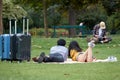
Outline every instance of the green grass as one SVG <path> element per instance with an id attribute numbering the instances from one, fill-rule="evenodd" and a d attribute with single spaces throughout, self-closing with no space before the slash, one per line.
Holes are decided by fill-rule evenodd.
<path id="1" fill-rule="evenodd" d="M 111 55 L 115 56 L 119 59 L 118 60 L 117 62 L 95 63 L 89 63 L 67 64 L 49 64 L 43 63 L 41 64 L 33 63 L 32 59 L 30 62 L 23 61 L 25 62 L 19 63 L 15 62 L 11 63 L 6 61 L 2 62 L 0 62 L 0 80 L 119 80 L 120 78 L 120 50 L 120 35 L 114 35 L 110 37 L 114 38 L 112 39 L 114 40 L 110 43 L 106 44 L 97 44 L 95 48 L 93 49 L 93 53 L 97 58 L 104 59 Z M 56 45 L 56 40 L 57 42 L 58 38 L 46 38 L 32 37 L 32 41 L 31 54 L 32 57 L 39 55 L 40 52 L 44 52 L 47 54 L 49 54 L 49 50 L 51 47 L 52 46 Z M 82 48 L 83 48 L 83 50 L 87 49 L 87 43 L 85 38 L 64 38 L 67 42 L 67 46 L 66 44 L 67 48 L 69 43 L 72 40 L 77 40 Z"/>

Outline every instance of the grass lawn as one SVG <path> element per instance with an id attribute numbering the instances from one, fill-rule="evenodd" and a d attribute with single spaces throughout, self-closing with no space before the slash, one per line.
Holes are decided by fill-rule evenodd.
<path id="1" fill-rule="evenodd" d="M 94 56 L 95 56 L 100 59 L 104 59 L 112 55 L 117 57 L 118 61 L 116 62 L 111 62 L 101 63 L 103 62 L 95 63 L 86 63 L 68 64 L 49 64 L 43 63 L 41 64 L 33 63 L 32 59 L 30 62 L 23 61 L 25 62 L 19 63 L 15 62 L 11 63 L 6 61 L 2 62 L 0 60 L 0 80 L 120 80 L 120 43 L 120 35 L 113 35 L 111 36 L 113 40 L 111 43 L 105 44 L 97 44 L 93 51 Z M 31 57 L 37 56 L 38 55 L 42 52 L 44 52 L 47 54 L 49 54 L 49 50 L 51 47 L 52 46 L 56 45 L 56 40 L 57 42 L 58 38 L 46 38 L 32 37 L 31 55 Z M 68 47 L 69 42 L 73 40 L 77 40 L 82 48 L 83 48 L 83 50 L 87 49 L 87 43 L 85 38 L 63 38 L 67 41 L 67 45 L 66 46 Z"/>

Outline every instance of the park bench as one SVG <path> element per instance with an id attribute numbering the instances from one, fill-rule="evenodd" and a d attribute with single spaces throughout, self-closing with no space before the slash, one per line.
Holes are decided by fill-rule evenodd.
<path id="1" fill-rule="evenodd" d="M 63 25 L 59 26 L 52 26 L 53 30 L 53 34 L 52 37 L 57 37 L 56 29 L 60 29 L 60 28 L 64 29 L 68 29 L 67 30 L 72 28 L 76 29 L 76 33 L 77 35 L 75 36 L 82 37 L 86 37 L 86 36 L 89 32 L 90 31 L 86 26 L 72 25 Z M 79 35 L 80 31 L 82 35 Z"/>

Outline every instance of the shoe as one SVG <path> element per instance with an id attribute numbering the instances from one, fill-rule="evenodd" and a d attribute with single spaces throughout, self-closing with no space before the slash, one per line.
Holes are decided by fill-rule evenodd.
<path id="1" fill-rule="evenodd" d="M 35 62 L 38 62 L 38 59 L 35 57 L 34 57 L 31 59 Z"/>
<path id="2" fill-rule="evenodd" d="M 92 39 L 92 41 L 88 43 L 88 46 L 93 48 L 94 47 L 95 47 L 94 41 Z"/>
<path id="3" fill-rule="evenodd" d="M 108 61 L 113 62 L 117 61 L 117 58 L 114 56 L 109 56 L 108 59 Z"/>
<path id="4" fill-rule="evenodd" d="M 99 42 L 103 44 L 105 42 L 101 41 Z"/>
<path id="5" fill-rule="evenodd" d="M 42 63 L 44 59 L 45 55 L 45 54 L 46 53 L 42 52 L 39 57 L 38 59 L 38 63 Z"/>

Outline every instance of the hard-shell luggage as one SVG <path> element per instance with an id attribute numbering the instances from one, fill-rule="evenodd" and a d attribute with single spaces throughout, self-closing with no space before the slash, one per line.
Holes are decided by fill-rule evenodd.
<path id="1" fill-rule="evenodd" d="M 21 61 L 25 60 L 30 61 L 31 55 L 31 36 L 32 35 L 28 34 L 28 22 L 29 20 L 25 18 L 23 18 L 23 33 L 19 33 L 18 35 L 17 30 L 17 24 L 16 20 L 13 20 L 15 22 L 14 24 L 15 26 L 15 33 L 13 34 L 11 34 L 11 23 L 12 19 L 11 21 L 10 19 L 9 24 L 10 30 L 9 28 L 10 32 L 9 30 L 10 33 L 8 34 L 4 34 L 1 36 L 0 37 L 0 49 L 1 53 L 0 51 L 1 55 L 0 53 L 1 57 L 1 60 L 5 60 L 16 61 Z M 25 21 L 27 21 L 27 32 L 25 35 Z"/>
<path id="2" fill-rule="evenodd" d="M 10 34 L 3 34 L 3 47 L 2 56 L 2 60 L 9 60 L 10 58 Z"/>
<path id="3" fill-rule="evenodd" d="M 17 60 L 21 61 L 25 60 L 30 61 L 31 55 L 31 36 L 32 35 L 28 34 L 28 19 L 24 18 L 23 19 L 23 33 L 18 34 L 14 35 L 14 36 L 11 40 L 11 59 L 13 60 Z M 27 32 L 25 35 L 25 30 L 24 32 L 25 28 L 25 21 L 27 21 Z"/>
<path id="4" fill-rule="evenodd" d="M 2 50 L 3 52 L 2 43 L 2 35 L 0 35 L 0 60 L 2 57 Z"/>
<path id="5" fill-rule="evenodd" d="M 17 34 L 16 37 L 16 50 L 17 48 L 16 52 L 17 51 L 16 55 L 16 59 L 21 60 L 21 61 L 24 60 L 30 61 L 31 55 L 31 51 L 30 53 L 31 49 L 31 36 L 29 35 Z"/>
<path id="6" fill-rule="evenodd" d="M 16 45 L 16 35 L 14 33 L 12 36 L 11 34 L 10 41 L 10 49 L 11 57 L 11 61 L 16 60 L 16 55 L 17 51 L 15 50 L 17 50 Z"/>
<path id="7" fill-rule="evenodd" d="M 10 48 L 11 44 L 11 39 L 13 38 L 13 34 L 11 34 L 11 22 L 12 20 L 10 20 L 9 23 L 9 29 L 10 27 L 9 31 L 10 29 L 9 34 L 2 34 L 2 55 L 1 60 L 11 60 L 11 46 Z M 16 27 L 16 20 L 13 20 L 14 21 L 15 29 Z M 15 31 L 16 34 L 16 29 Z"/>

